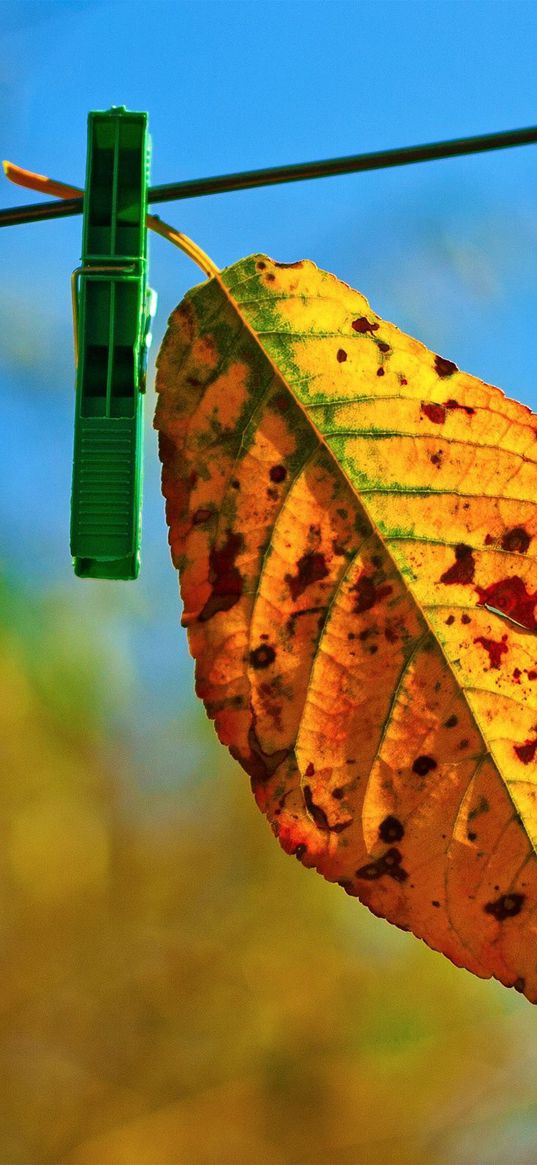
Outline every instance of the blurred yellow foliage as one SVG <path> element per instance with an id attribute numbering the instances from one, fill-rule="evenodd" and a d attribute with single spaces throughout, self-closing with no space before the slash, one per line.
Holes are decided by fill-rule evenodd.
<path id="1" fill-rule="evenodd" d="M 24 602 L 11 604 L 9 594 L 4 608 L 0 651 L 3 844 L 0 859 L 0 924 L 2 963 L 0 1070 L 0 1160 L 11 1165 L 446 1165 L 492 1161 L 498 1118 L 510 1113 L 515 1099 L 508 1083 L 518 1063 L 531 1080 L 531 1033 L 525 1031 L 531 1011 L 526 1001 L 459 971 L 411 937 L 395 931 L 284 856 L 254 808 L 244 775 L 223 753 L 196 712 L 182 732 L 204 737 L 201 772 L 184 768 L 185 741 L 177 729 L 177 786 L 173 794 L 141 795 L 129 760 L 128 741 L 95 723 L 107 679 L 82 668 L 85 696 L 78 691 L 75 666 L 68 677 L 61 659 L 56 672 L 48 610 L 33 611 L 34 630 L 24 628 Z M 42 683 L 38 656 L 46 641 L 48 684 Z M 55 675 L 63 677 L 60 704 L 53 699 Z M 516 1077 L 517 1103 L 524 1102 L 524 1084 Z"/>

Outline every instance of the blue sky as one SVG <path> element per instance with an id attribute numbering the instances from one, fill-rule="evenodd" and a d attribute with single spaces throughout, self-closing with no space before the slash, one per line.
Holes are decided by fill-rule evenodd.
<path id="1" fill-rule="evenodd" d="M 307 0 L 201 0 L 145 3 L 119 0 L 0 0 L 0 132 L 2 156 L 67 182 L 83 183 L 87 111 L 117 104 L 149 111 L 153 145 L 154 183 L 514 128 L 535 122 L 536 4 L 526 2 Z M 159 213 L 197 240 L 220 266 L 260 249 L 285 262 L 308 256 L 360 289 L 378 311 L 469 370 L 537 408 L 533 363 L 528 357 L 537 314 L 537 277 L 532 260 L 537 240 L 537 146 L 494 154 L 162 205 Z M 55 593 L 87 630 L 104 625 L 148 724 L 164 708 L 191 716 L 191 667 L 179 620 L 175 575 L 169 563 L 152 426 L 153 396 L 148 392 L 143 572 L 139 583 L 91 584 L 73 579 L 68 550 L 73 367 L 68 277 L 80 257 L 80 219 L 2 230 L 0 391 L 7 442 L 1 458 L 0 513 L 3 564 L 37 595 Z M 151 283 L 160 295 L 152 362 L 171 310 L 200 275 L 190 262 L 161 239 L 151 239 Z M 4 207 L 35 198 L 3 183 L 0 200 Z M 162 759 L 162 772 L 172 772 L 173 760 Z"/>

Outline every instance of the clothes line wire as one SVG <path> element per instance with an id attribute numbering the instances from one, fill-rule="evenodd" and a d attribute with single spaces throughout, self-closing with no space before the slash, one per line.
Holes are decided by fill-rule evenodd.
<path id="1" fill-rule="evenodd" d="M 147 200 L 152 203 L 173 201 L 285 183 L 374 170 L 466 155 L 537 143 L 537 125 L 524 128 L 409 147 L 403 147 L 325 160 L 272 167 L 219 176 L 187 180 L 150 187 Z M 0 210 L 0 227 L 75 215 L 83 212 L 83 196 L 59 201 L 31 204 Z"/>

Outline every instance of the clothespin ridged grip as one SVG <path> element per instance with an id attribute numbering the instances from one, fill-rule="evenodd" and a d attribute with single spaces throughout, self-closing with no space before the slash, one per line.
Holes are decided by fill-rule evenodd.
<path id="1" fill-rule="evenodd" d="M 88 117 L 88 148 L 83 223 L 82 264 L 74 274 L 74 293 L 77 360 L 74 450 L 71 508 L 71 544 L 75 573 L 84 578 L 132 579 L 138 577 L 140 562 L 143 433 L 143 394 L 153 297 L 147 286 L 147 236 L 146 221 L 150 150 L 147 114 L 118 107 L 105 112 L 91 112 Z"/>

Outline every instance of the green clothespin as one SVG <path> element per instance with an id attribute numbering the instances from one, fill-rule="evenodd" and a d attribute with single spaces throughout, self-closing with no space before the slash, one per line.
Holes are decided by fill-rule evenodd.
<path id="1" fill-rule="evenodd" d="M 147 114 L 115 107 L 105 112 L 91 112 L 88 117 L 88 151 L 83 213 L 82 265 L 73 273 L 73 299 L 75 323 L 76 399 L 71 515 L 71 548 L 76 576 L 88 578 L 135 579 L 139 574 L 143 463 L 143 398 L 151 322 L 157 299 L 147 285 L 147 233 L 146 222 L 150 151 Z"/>

